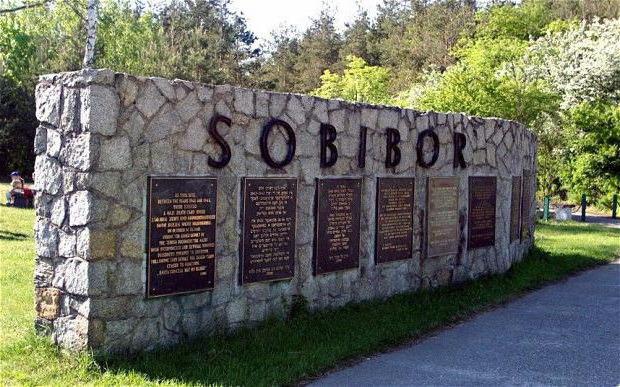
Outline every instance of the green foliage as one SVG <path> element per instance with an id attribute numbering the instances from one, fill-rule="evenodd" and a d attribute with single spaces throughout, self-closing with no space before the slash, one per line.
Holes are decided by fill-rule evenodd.
<path id="1" fill-rule="evenodd" d="M 295 66 L 300 52 L 300 45 L 299 38 L 296 31 L 291 26 L 286 26 L 280 30 L 273 32 L 267 49 L 272 55 L 266 60 L 261 68 L 260 81 L 263 88 L 280 91 L 287 91 L 296 90 L 296 82 L 298 78 L 298 72 Z"/>
<path id="2" fill-rule="evenodd" d="M 291 26 L 284 26 L 280 30 L 272 32 L 272 39 L 267 47 L 270 54 L 265 60 L 260 72 L 261 78 L 259 85 L 281 91 L 290 91 L 306 93 L 319 86 L 321 76 L 326 69 L 334 69 L 338 66 L 340 49 L 342 45 L 342 38 L 336 29 L 333 9 L 325 7 L 317 18 L 312 19 L 310 27 L 300 35 Z"/>
<path id="3" fill-rule="evenodd" d="M 538 135 L 539 187 L 544 195 L 557 194 L 575 201 L 585 192 L 595 202 L 608 203 L 612 194 L 618 191 L 619 169 L 618 141 L 615 117 L 620 96 L 620 21 L 616 19 L 600 21 L 595 18 L 588 22 L 577 23 L 572 13 L 548 0 L 529 0 L 518 6 L 508 4 L 493 6 L 478 13 L 478 26 L 473 37 L 463 37 L 452 53 L 459 61 L 442 73 L 436 71 L 428 73 L 404 95 L 408 104 L 423 109 L 446 111 L 459 111 L 482 116 L 494 116 L 517 120 L 532 128 Z M 591 8 L 576 0 L 575 5 L 585 12 Z"/>
<path id="4" fill-rule="evenodd" d="M 390 69 L 392 73 L 391 86 L 392 91 L 400 91 L 410 86 L 416 79 L 418 74 L 427 66 L 435 66 L 439 68 L 445 68 L 454 63 L 455 59 L 451 52 L 462 35 L 468 36 L 473 32 L 474 22 L 475 2 L 470 0 L 442 0 L 436 1 L 414 0 L 408 3 L 396 0 L 384 0 L 383 6 L 379 6 L 377 20 L 372 31 L 373 49 L 379 59 L 379 64 Z"/>
<path id="5" fill-rule="evenodd" d="M 294 66 L 298 76 L 295 86 L 295 89 L 302 92 L 306 92 L 317 87 L 320 81 L 321 76 L 325 70 L 331 67 L 338 62 L 339 56 L 339 51 L 342 44 L 341 38 L 336 30 L 333 12 L 328 8 L 324 8 L 318 18 L 312 20 L 311 26 L 302 36 L 299 43 L 300 47 L 299 56 Z"/>
<path id="6" fill-rule="evenodd" d="M 321 77 L 321 86 L 314 90 L 311 94 L 325 98 L 340 98 L 351 101 L 381 104 L 389 104 L 391 100 L 389 89 L 390 70 L 376 66 L 370 66 L 361 58 L 350 55 L 346 58 L 347 62 L 346 67 L 342 75 L 337 74 L 326 70 Z"/>
<path id="7" fill-rule="evenodd" d="M 230 0 L 197 0 L 191 1 L 175 0 L 158 15 L 165 32 L 164 54 L 160 56 L 163 69 L 159 75 L 189 79 L 215 84 L 228 83 L 239 85 L 252 85 L 254 81 L 249 71 L 252 66 L 254 57 L 260 53 L 251 47 L 256 38 L 248 29 L 244 19 L 230 9 Z"/>
<path id="8" fill-rule="evenodd" d="M 591 201 L 610 208 L 612 195 L 620 191 L 620 105 L 598 101 L 596 102 L 584 102 L 571 109 L 568 113 L 570 140 L 563 156 L 566 163 L 563 170 L 563 179 L 569 191 L 571 200 L 577 202 L 584 192 Z"/>
<path id="9" fill-rule="evenodd" d="M 123 0 L 102 0 L 96 50 L 96 66 L 148 76 L 161 76 L 171 78 L 183 78 L 212 83 L 232 83 L 240 85 L 254 85 L 251 73 L 254 57 L 259 54 L 252 47 L 255 38 L 247 29 L 244 19 L 230 10 L 229 0 L 197 0 L 189 2 L 173 1 L 157 14 L 137 8 L 136 3 Z M 12 169 L 19 169 L 27 174 L 31 173 L 34 163 L 32 147 L 36 122 L 34 111 L 34 90 L 37 78 L 41 74 L 81 69 L 85 37 L 84 11 L 86 7 L 86 0 L 57 0 L 45 5 L 17 12 L 0 15 L 0 135 L 0 177 Z"/>
<path id="10" fill-rule="evenodd" d="M 584 192 L 594 203 L 609 207 L 611 196 L 619 191 L 620 174 L 618 145 L 620 141 L 618 122 L 618 113 L 620 98 L 620 19 L 600 21 L 596 18 L 588 23 L 568 23 L 560 28 L 549 28 L 546 35 L 531 43 L 524 57 L 524 71 L 528 79 L 544 81 L 561 100 L 560 119 L 549 135 L 541 140 L 543 151 L 538 164 L 552 164 L 556 174 L 553 179 L 546 175 L 546 182 L 561 180 L 560 189 L 555 191 L 551 189 L 545 193 L 567 193 L 570 200 L 577 203 Z"/>
<path id="11" fill-rule="evenodd" d="M 542 35 L 546 26 L 554 19 L 553 14 L 549 10 L 552 1 L 548 0 L 526 0 L 520 5 L 509 3 L 502 4 L 490 7 L 489 9 L 480 11 L 476 16 L 479 26 L 476 31 L 475 36 L 481 38 L 513 38 L 521 40 L 527 40 L 532 37 L 537 37 Z"/>
<path id="12" fill-rule="evenodd" d="M 123 4 L 112 1 L 108 1 L 102 5 L 98 29 L 97 62 L 97 67 L 105 67 L 138 75 L 144 75 L 155 74 L 163 76 L 172 75 L 169 66 L 170 57 L 166 49 L 166 38 L 164 29 L 151 12 L 141 14 L 132 12 L 128 4 Z"/>
<path id="13" fill-rule="evenodd" d="M 526 81 L 516 63 L 522 56 L 527 46 L 526 42 L 512 38 L 482 38 L 469 43 L 457 51 L 458 63 L 446 70 L 438 80 L 425 86 L 421 96 L 417 101 L 412 101 L 415 107 L 426 110 L 454 111 L 483 116 L 493 116 L 516 120 L 528 125 L 532 124 L 544 113 L 552 114 L 557 108 L 557 99 L 554 94 L 547 92 L 539 81 Z"/>
<path id="14" fill-rule="evenodd" d="M 378 62 L 378 59 L 372 47 L 372 22 L 369 17 L 367 11 L 359 8 L 356 17 L 353 22 L 347 25 L 343 35 L 343 43 L 339 54 L 340 60 L 344 62 L 349 55 L 352 55 L 363 59 L 370 64 L 374 64 Z"/>
<path id="15" fill-rule="evenodd" d="M 37 7 L 0 17 L 0 76 L 13 81 L 17 85 L 33 89 L 38 75 L 51 72 L 71 70 L 79 68 L 81 61 L 81 42 L 85 41 L 81 23 L 81 16 L 75 11 L 85 3 L 74 0 L 55 3 L 50 7 Z"/>

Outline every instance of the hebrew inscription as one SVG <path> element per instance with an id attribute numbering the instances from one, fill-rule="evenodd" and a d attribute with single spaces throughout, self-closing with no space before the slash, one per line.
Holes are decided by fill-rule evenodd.
<path id="1" fill-rule="evenodd" d="M 496 208 L 496 198 L 497 180 L 495 176 L 469 176 L 469 195 L 468 236 L 468 248 L 471 249 L 489 246 L 493 246 L 495 242 Z"/>
<path id="2" fill-rule="evenodd" d="M 520 176 L 512 176 L 511 203 L 511 212 L 510 235 L 510 241 L 512 242 L 520 238 L 521 205 L 521 180 L 522 180 Z"/>
<path id="3" fill-rule="evenodd" d="M 204 177 L 148 177 L 147 210 L 147 298 L 195 292 L 214 288 L 216 209 L 217 183 L 216 178 Z"/>
<path id="4" fill-rule="evenodd" d="M 458 229 L 459 225 L 458 208 L 458 177 L 429 177 L 427 184 L 427 256 L 430 257 L 452 254 L 458 252 Z"/>
<path id="5" fill-rule="evenodd" d="M 387 178 L 379 177 L 377 181 L 376 206 L 376 225 L 375 230 L 376 234 L 375 255 L 376 263 L 381 263 L 407 259 L 411 258 L 413 253 L 413 215 L 414 193 L 414 178 Z"/>
<path id="6" fill-rule="evenodd" d="M 243 218 L 242 222 L 243 228 L 241 248 L 241 283 L 261 282 L 287 279 L 294 276 L 297 186 L 297 180 L 293 178 L 243 178 L 242 182 L 243 188 Z"/>
<path id="7" fill-rule="evenodd" d="M 359 263 L 361 185 L 361 179 L 339 178 L 337 179 L 318 179 L 316 193 L 315 247 L 314 262 L 314 268 L 315 274 L 321 274 L 348 269 L 357 268 Z"/>

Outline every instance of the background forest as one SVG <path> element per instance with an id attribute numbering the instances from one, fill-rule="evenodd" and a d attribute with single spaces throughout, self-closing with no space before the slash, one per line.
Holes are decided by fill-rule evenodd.
<path id="1" fill-rule="evenodd" d="M 596 204 L 609 207 L 612 195 L 620 189 L 620 0 L 524 0 L 514 4 L 509 1 L 441 0 L 384 0 L 373 19 L 362 8 L 341 32 L 335 24 L 333 9 L 326 5 L 304 32 L 285 26 L 274 32 L 268 42 L 260 42 L 248 28 L 243 16 L 233 11 L 228 0 L 174 0 L 159 8 L 144 7 L 140 1 L 102 0 L 97 44 L 96 66 L 141 75 L 186 79 L 218 84 L 224 83 L 271 90 L 306 93 L 324 97 L 408 107 L 425 110 L 452 111 L 517 120 L 532 128 L 539 135 L 539 194 L 576 202 L 583 192 Z M 80 69 L 85 39 L 85 0 L 46 0 L 32 3 L 15 2 L 0 6 L 0 176 L 16 168 L 30 175 L 33 167 L 32 143 L 37 122 L 34 113 L 34 88 L 39 74 Z"/>

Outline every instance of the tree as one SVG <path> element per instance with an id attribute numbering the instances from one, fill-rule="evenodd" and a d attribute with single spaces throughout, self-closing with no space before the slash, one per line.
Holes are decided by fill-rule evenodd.
<path id="1" fill-rule="evenodd" d="M 568 120 L 569 146 L 564 150 L 562 176 L 570 197 L 573 201 L 577 201 L 584 192 L 591 201 L 607 207 L 611 206 L 612 194 L 620 192 L 620 105 L 607 102 L 596 101 L 594 102 L 583 102 L 571 109 L 568 113 Z"/>
<path id="2" fill-rule="evenodd" d="M 260 86 L 267 89 L 281 91 L 293 91 L 299 76 L 296 66 L 300 55 L 300 43 L 297 31 L 291 26 L 282 26 L 280 30 L 272 32 L 270 41 L 265 51 L 270 54 L 261 67 Z"/>
<path id="3" fill-rule="evenodd" d="M 444 68 L 454 63 L 455 59 L 451 52 L 461 36 L 471 34 L 474 26 L 475 2 L 470 0 L 439 0 L 435 1 L 415 0 L 408 2 L 396 0 L 384 0 L 383 4 L 379 6 L 377 20 L 373 29 L 373 46 L 379 59 L 377 63 L 391 70 L 393 75 L 391 82 L 391 88 L 393 92 L 398 92 L 408 87 L 415 82 L 423 69 L 429 66 Z"/>
<path id="4" fill-rule="evenodd" d="M 533 43 L 524 59 L 528 76 L 532 79 L 543 79 L 561 99 L 560 105 L 563 122 L 564 145 L 556 154 L 561 161 L 557 167 L 562 177 L 563 187 L 575 202 L 584 192 L 594 202 L 609 206 L 612 193 L 620 191 L 620 20 L 594 20 L 591 22 L 583 22 L 568 29 L 550 32 Z"/>
<path id="5" fill-rule="evenodd" d="M 239 85 L 244 85 L 252 82 L 247 70 L 260 52 L 251 46 L 257 38 L 248 29 L 244 18 L 230 9 L 230 0 L 190 0 L 186 1 L 174 0 L 171 4 L 164 8 L 159 16 L 163 25 L 166 36 L 166 50 L 168 55 L 164 57 L 168 69 L 173 72 L 173 76 L 212 83 L 231 83 Z"/>
<path id="6" fill-rule="evenodd" d="M 406 36 L 413 67 L 417 71 L 431 65 L 444 69 L 456 61 L 451 52 L 461 37 L 470 36 L 473 31 L 475 11 L 475 2 L 471 0 L 445 0 L 429 2 L 422 0 L 413 0 L 412 22 L 407 25 Z"/>
<path id="7" fill-rule="evenodd" d="M 413 103 L 415 107 L 428 110 L 465 112 L 471 114 L 483 116 L 493 116 L 516 120 L 528 125 L 534 125 L 543 114 L 553 114 L 557 108 L 557 96 L 552 92 L 548 91 L 543 81 L 526 79 L 519 63 L 527 46 L 527 42 L 511 38 L 499 38 L 495 39 L 481 38 L 467 44 L 456 53 L 459 62 L 449 68 L 439 77 L 435 77 L 436 83 L 425 85 L 421 97 Z"/>
<path id="8" fill-rule="evenodd" d="M 426 75 L 426 81 L 413 86 L 409 93 L 409 104 L 422 109 L 445 111 L 458 111 L 481 116 L 493 116 L 516 120 L 534 129 L 539 139 L 538 157 L 539 173 L 539 186 L 545 194 L 556 192 L 562 186 L 559 175 L 559 158 L 557 154 L 565 145 L 565 137 L 561 129 L 561 117 L 557 114 L 560 98 L 544 79 L 529 76 L 523 58 L 530 44 L 529 37 L 533 34 L 541 34 L 547 21 L 540 1 L 529 1 L 520 6 L 505 5 L 493 6 L 477 14 L 478 26 L 472 37 L 463 36 L 451 53 L 459 61 L 444 72 L 435 70 Z"/>
<path id="9" fill-rule="evenodd" d="M 311 25 L 303 34 L 299 44 L 300 46 L 299 57 L 294 67 L 298 77 L 293 90 L 300 92 L 307 92 L 314 89 L 319 86 L 320 78 L 324 71 L 335 65 L 339 60 L 339 53 L 342 43 L 341 38 L 336 29 L 333 13 L 328 7 L 324 7 L 318 17 L 312 20 Z"/>
<path id="10" fill-rule="evenodd" d="M 102 7 L 98 30 L 97 55 L 97 67 L 105 67 L 124 72 L 143 75 L 156 75 L 164 77 L 173 77 L 178 71 L 183 73 L 184 69 L 174 68 L 176 58 L 169 48 L 169 41 L 161 24 L 152 12 L 136 12 L 129 5 L 115 2 L 106 2 Z"/>
<path id="11" fill-rule="evenodd" d="M 367 11 L 359 7 L 355 19 L 350 23 L 345 25 L 346 28 L 343 35 L 343 43 L 339 55 L 342 62 L 346 61 L 348 56 L 352 55 L 361 58 L 368 63 L 373 64 L 378 64 L 378 57 L 372 46 L 372 23 L 368 15 Z"/>
<path id="12" fill-rule="evenodd" d="M 229 0 L 177 0 L 164 7 L 160 13 L 146 11 L 137 3 L 120 0 L 101 1 L 97 41 L 95 45 L 95 66 L 152 76 L 187 78 L 210 83 L 233 83 L 239 85 L 253 85 L 254 81 L 251 72 L 255 70 L 256 58 L 260 53 L 253 48 L 254 36 L 248 29 L 243 18 L 229 9 Z M 81 69 L 86 39 L 86 0 L 51 0 L 31 7 L 14 7 L 0 17 L 0 128 L 0 173 L 5 173 L 7 168 L 17 168 L 29 173 L 33 164 L 32 141 L 36 124 L 33 92 L 38 75 L 49 73 Z"/>
<path id="13" fill-rule="evenodd" d="M 526 41 L 532 38 L 536 38 L 543 35 L 545 27 L 552 21 L 556 19 L 550 9 L 554 9 L 554 1 L 550 0 L 526 0 L 520 5 L 509 3 L 502 4 L 490 7 L 477 13 L 476 18 L 478 25 L 475 34 L 476 38 L 513 38 Z"/>
<path id="14" fill-rule="evenodd" d="M 82 37 L 81 17 L 75 10 L 77 3 L 71 0 L 56 3 L 46 2 L 3 14 L 0 18 L 0 176 L 6 176 L 12 170 L 18 169 L 26 176 L 30 176 L 33 170 L 34 160 L 33 146 L 35 129 L 38 123 L 35 116 L 34 87 L 39 74 L 80 68 L 85 41 Z"/>
<path id="15" fill-rule="evenodd" d="M 326 98 L 339 98 L 351 101 L 359 102 L 383 104 L 388 104 L 392 101 L 389 92 L 389 88 L 390 70 L 377 66 L 370 66 L 361 58 L 350 55 L 346 59 L 346 67 L 342 75 L 337 74 L 326 70 L 321 77 L 321 85 L 311 93 L 314 95 Z"/>
<path id="16" fill-rule="evenodd" d="M 525 60 L 529 77 L 546 80 L 553 90 L 562 96 L 562 108 L 567 109 L 584 101 L 590 102 L 600 100 L 605 100 L 615 103 L 620 102 L 620 19 L 602 20 L 595 19 L 592 23 L 582 22 L 574 28 L 556 33 L 550 32 L 533 43 Z"/>

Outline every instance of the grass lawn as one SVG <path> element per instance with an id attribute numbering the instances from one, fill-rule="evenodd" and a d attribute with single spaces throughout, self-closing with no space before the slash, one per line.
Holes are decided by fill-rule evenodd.
<path id="1" fill-rule="evenodd" d="M 371 302 L 314 314 L 300 313 L 286 321 L 269 321 L 259 328 L 241 331 L 230 337 L 212 337 L 130 359 L 94 359 L 90 354 L 73 354 L 58 350 L 45 338 L 37 337 L 33 330 L 33 252 L 32 228 L 34 217 L 33 211 L 0 207 L 0 384 L 151 384 L 190 385 L 201 384 L 256 385 L 291 384 L 317 375 L 339 364 L 419 337 L 433 330 L 466 318 L 479 311 L 507 301 L 516 296 L 584 269 L 609 262 L 620 255 L 620 230 L 574 223 L 538 225 L 536 237 L 536 247 L 528 258 L 505 274 L 486 278 L 459 288 L 450 288 L 396 296 L 384 302 Z M 6 185 L 0 185 L 2 196 Z"/>

